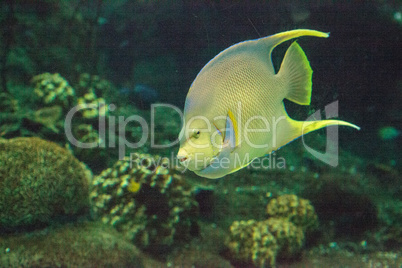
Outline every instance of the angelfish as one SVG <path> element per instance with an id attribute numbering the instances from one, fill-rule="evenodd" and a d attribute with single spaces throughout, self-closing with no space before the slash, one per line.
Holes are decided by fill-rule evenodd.
<path id="1" fill-rule="evenodd" d="M 280 33 L 259 39 L 240 42 L 222 51 L 205 65 L 196 77 L 190 88 L 185 102 L 183 126 L 179 136 L 180 142 L 180 148 L 177 157 L 184 166 L 193 171 L 198 175 L 208 178 L 219 178 L 245 167 L 256 158 L 266 155 L 299 137 L 312 131 L 331 125 L 342 125 L 360 129 L 356 125 L 339 120 L 297 121 L 290 118 L 285 109 L 283 99 L 287 99 L 300 105 L 309 105 L 311 100 L 312 84 L 312 70 L 304 52 L 297 42 L 293 42 L 287 50 L 278 72 L 275 72 L 271 59 L 272 50 L 278 45 L 288 40 L 302 36 L 311 36 L 327 38 L 330 34 L 314 30 L 300 29 Z"/>

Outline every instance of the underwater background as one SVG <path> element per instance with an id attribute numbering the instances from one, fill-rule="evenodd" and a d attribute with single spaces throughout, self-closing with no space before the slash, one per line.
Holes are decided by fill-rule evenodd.
<path id="1" fill-rule="evenodd" d="M 402 3 L 398 1 L 95 1 L 4 0 L 0 5 L 0 267 L 347 267 L 402 267 L 401 106 L 402 100 Z M 219 52 L 236 43 L 302 27 L 331 33 L 329 39 L 299 38 L 298 42 L 305 52 L 314 71 L 312 102 L 310 106 L 299 106 L 285 100 L 286 109 L 292 118 L 304 120 L 319 109 L 325 118 L 325 105 L 338 101 L 340 119 L 357 124 L 361 131 L 339 127 L 339 164 L 333 168 L 312 156 L 303 144 L 325 151 L 326 129 L 312 133 L 285 146 L 268 157 L 265 168 L 246 168 L 217 180 L 205 179 L 181 168 L 175 158 L 179 145 L 168 146 L 178 138 L 182 124 L 179 112 L 166 106 L 153 108 L 154 103 L 172 104 L 182 111 L 189 87 L 202 67 Z M 274 49 L 272 61 L 277 71 L 290 41 Z M 141 143 L 144 131 L 140 116 L 152 130 L 142 146 L 130 148 L 129 144 Z"/>

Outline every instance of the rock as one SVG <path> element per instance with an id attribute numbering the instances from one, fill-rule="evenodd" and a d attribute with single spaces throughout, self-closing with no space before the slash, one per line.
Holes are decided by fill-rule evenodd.
<path id="1" fill-rule="evenodd" d="M 111 227 L 97 223 L 87 223 L 83 224 L 67 225 L 57 228 L 52 228 L 25 234 L 0 238 L 0 266 L 3 267 L 143 267 L 141 253 L 136 247 L 124 239 Z"/>

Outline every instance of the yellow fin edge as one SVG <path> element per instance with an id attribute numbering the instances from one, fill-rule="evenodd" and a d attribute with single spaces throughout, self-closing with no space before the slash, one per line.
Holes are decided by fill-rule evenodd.
<path id="1" fill-rule="evenodd" d="M 336 125 L 348 126 L 354 128 L 358 130 L 360 130 L 360 126 L 359 128 L 358 126 L 348 122 L 340 120 L 322 120 L 318 121 L 304 121 L 302 127 L 302 131 L 301 135 L 304 135 L 310 132 L 329 126 Z"/>
<path id="2" fill-rule="evenodd" d="M 228 116 L 229 118 L 232 122 L 235 135 L 235 146 L 236 148 L 239 144 L 238 129 L 238 125 L 237 121 L 234 116 L 234 114 L 230 111 L 232 110 L 228 110 Z"/>

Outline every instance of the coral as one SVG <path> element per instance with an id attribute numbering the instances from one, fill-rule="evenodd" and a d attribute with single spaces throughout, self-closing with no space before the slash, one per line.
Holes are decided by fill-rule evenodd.
<path id="1" fill-rule="evenodd" d="M 108 111 L 108 107 L 109 106 L 105 105 L 105 100 L 102 98 L 98 98 L 95 93 L 94 91 L 91 91 L 87 93 L 82 97 L 78 98 L 77 103 L 78 101 L 78 108 L 79 108 L 83 118 L 86 119 L 96 119 L 100 116 L 105 116 Z"/>
<path id="2" fill-rule="evenodd" d="M 74 137 L 80 142 L 87 143 L 95 143 L 99 144 L 103 142 L 101 138 L 100 140 L 99 134 L 93 127 L 92 125 L 88 124 L 81 124 L 74 126 L 73 133 L 74 133 Z M 76 148 L 79 149 L 79 148 L 80 147 Z"/>
<path id="3" fill-rule="evenodd" d="M 75 95 L 75 91 L 64 78 L 57 73 L 53 74 L 47 73 L 42 73 L 44 74 L 37 75 L 32 78 L 32 82 L 35 85 L 34 89 L 34 93 L 38 102 L 42 105 L 47 106 L 60 105 L 63 109 L 68 110 L 72 105 L 74 101 Z"/>
<path id="4" fill-rule="evenodd" d="M 89 92 L 95 92 L 93 93 L 100 96 L 104 96 L 106 92 L 113 90 L 113 85 L 108 81 L 104 79 L 102 79 L 97 75 L 91 75 L 87 73 L 84 73 L 80 75 L 78 83 L 76 87 L 78 97 L 79 96 L 83 96 Z"/>
<path id="5" fill-rule="evenodd" d="M 255 265 L 263 267 L 267 264 L 274 265 L 277 257 L 283 257 L 281 258 L 291 257 L 299 253 L 303 243 L 304 235 L 301 229 L 290 222 L 282 219 L 271 218 L 265 221 L 257 221 L 253 220 L 245 221 L 234 221 L 230 228 L 230 237 L 227 244 L 229 249 L 236 260 L 244 262 L 252 261 Z"/>
<path id="6" fill-rule="evenodd" d="M 18 100 L 14 98 L 9 94 L 0 92 L 0 111 L 1 113 L 6 112 L 16 112 L 20 110 L 19 103 L 18 105 Z"/>
<path id="7" fill-rule="evenodd" d="M 234 221 L 230 228 L 230 237 L 227 245 L 233 256 L 237 261 L 247 262 L 251 260 L 254 264 L 262 266 L 266 263 L 271 265 L 275 263 L 278 247 L 276 239 L 269 231 L 268 225 L 264 222 L 260 222 L 253 220 L 249 220 L 247 221 Z"/>
<path id="8" fill-rule="evenodd" d="M 172 245 L 176 241 L 188 239 L 193 225 L 192 217 L 197 214 L 197 205 L 191 188 L 186 185 L 181 175 L 173 168 L 169 168 L 165 158 L 143 154 L 132 154 L 131 159 L 127 158 L 117 161 L 113 167 L 105 170 L 93 180 L 93 188 L 90 196 L 92 203 L 92 209 L 95 215 L 101 217 L 103 222 L 112 225 L 122 232 L 131 240 L 143 248 L 154 250 L 162 249 Z"/>
<path id="9" fill-rule="evenodd" d="M 45 107 L 34 112 L 31 116 L 31 120 L 32 120 L 37 123 L 39 123 L 57 133 L 59 133 L 59 128 L 63 128 L 62 113 L 63 112 L 61 107 L 57 105 L 49 107 Z"/>
<path id="10" fill-rule="evenodd" d="M 227 244 L 232 257 L 238 261 L 246 263 L 251 262 L 256 266 L 275 265 L 276 258 L 292 258 L 298 255 L 302 248 L 305 236 L 305 232 L 317 227 L 317 217 L 312 206 L 308 200 L 302 199 L 294 195 L 284 195 L 272 200 L 271 200 L 267 207 L 267 211 L 270 218 L 264 221 L 257 221 L 253 220 L 245 221 L 237 221 L 233 222 L 230 228 L 230 235 Z"/>
<path id="11" fill-rule="evenodd" d="M 71 147 L 76 157 L 88 165 L 94 173 L 99 173 L 107 166 L 107 162 L 110 157 L 111 159 L 110 152 L 105 149 L 104 140 L 100 136 L 97 130 L 90 124 L 77 124 L 73 126 L 73 135 L 76 140 L 83 143 L 87 145 L 94 145 L 89 148 L 78 144 L 72 143 L 73 146 Z"/>
<path id="12" fill-rule="evenodd" d="M 14 98 L 14 97 L 7 93 L 0 92 L 0 137 L 5 137 L 7 134 L 15 132 L 19 130 L 22 119 L 22 115 L 18 113 L 21 111 L 20 106 L 18 100 Z"/>
<path id="13" fill-rule="evenodd" d="M 54 143 L 37 138 L 17 138 L 13 139 L 0 141 L 0 228 L 6 230 L 21 226 L 32 226 L 38 224 L 48 224 L 52 220 L 65 215 L 72 216 L 84 212 L 88 207 L 88 185 L 91 175 L 89 170 L 65 149 L 60 147 Z"/>
<path id="14" fill-rule="evenodd" d="M 279 246 L 278 257 L 285 258 L 291 258 L 297 255 L 300 251 L 303 245 L 304 239 L 304 234 L 303 229 L 289 221 L 282 218 L 270 218 L 266 221 L 265 221 L 269 228 L 270 233 L 276 238 L 278 246 Z"/>
<path id="15" fill-rule="evenodd" d="M 271 200 L 267 206 L 267 212 L 270 217 L 282 218 L 291 222 L 305 230 L 310 229 L 317 227 L 318 222 L 317 220 L 317 216 L 314 209 L 309 200 L 304 199 L 300 198 L 295 195 L 283 195 Z"/>

